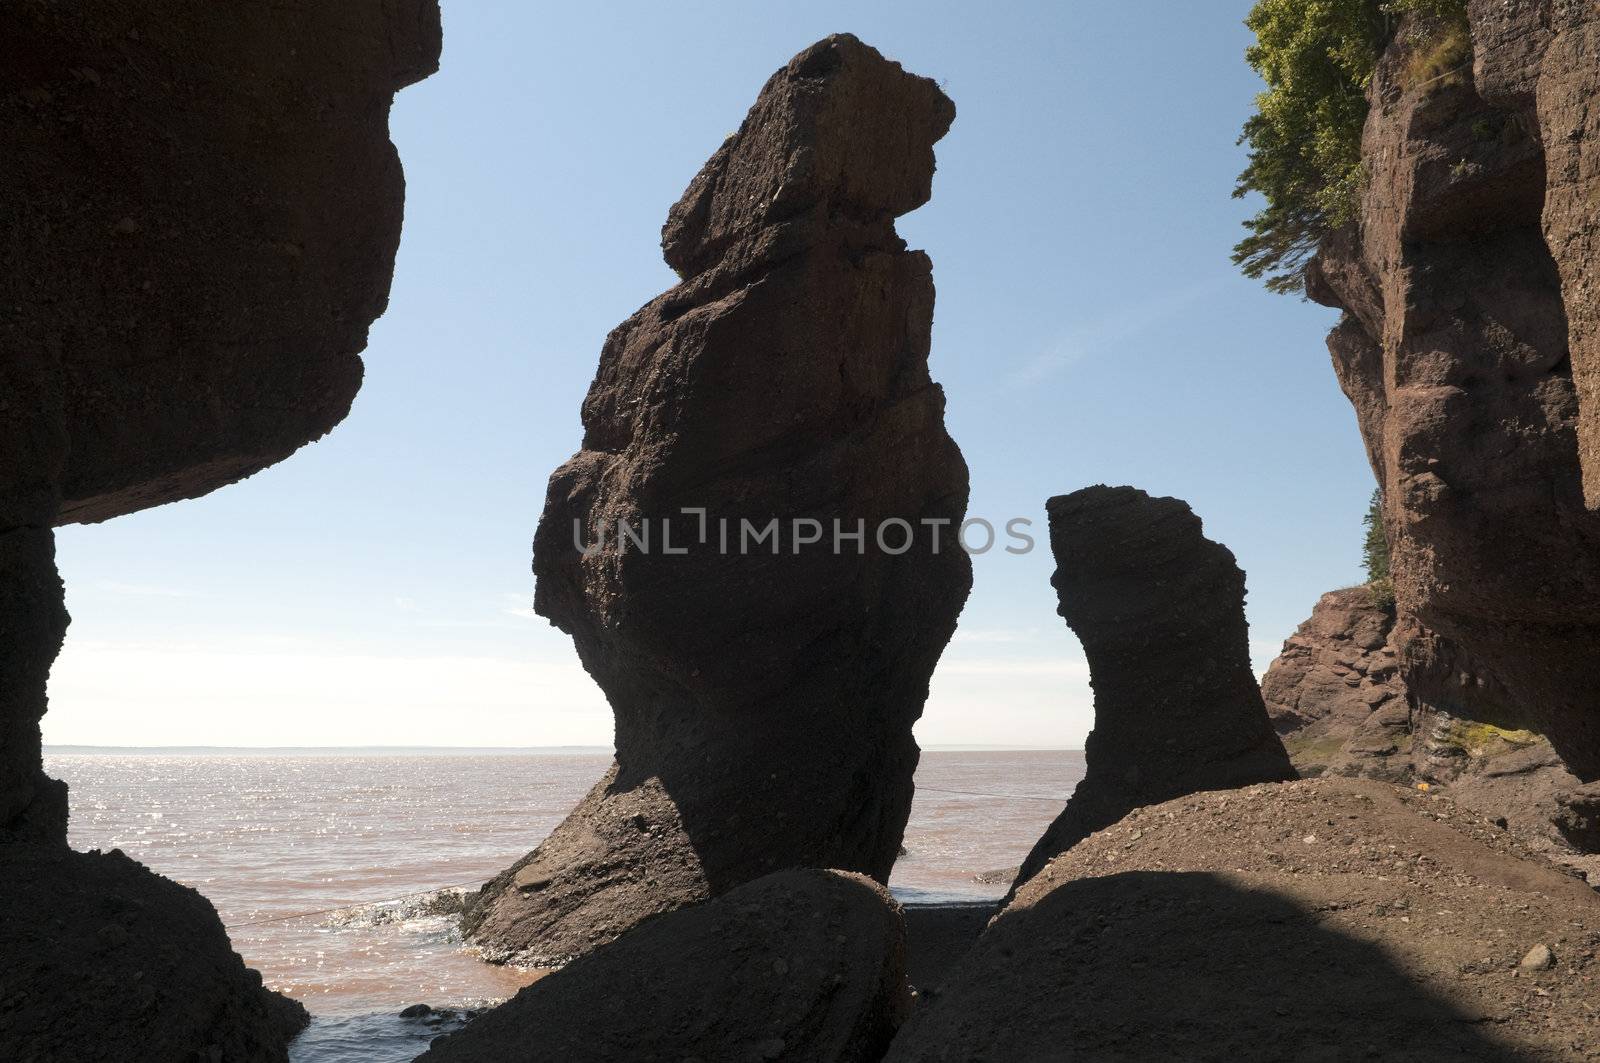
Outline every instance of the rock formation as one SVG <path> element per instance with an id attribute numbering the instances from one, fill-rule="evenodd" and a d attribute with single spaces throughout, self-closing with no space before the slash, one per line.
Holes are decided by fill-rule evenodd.
<path id="1" fill-rule="evenodd" d="M 226 931 L 211 904 L 195 891 L 160 877 L 118 851 L 82 853 L 35 845 L 9 847 L 0 864 L 0 1046 L 0 1056 L 15 1061 L 172 1060 L 282 1061 L 284 1043 L 304 1026 L 308 1017 L 301 1004 L 263 989 L 261 978 L 232 951 Z"/>
<path id="2" fill-rule="evenodd" d="M 789 870 L 748 883 L 707 904 L 659 917 L 520 991 L 512 1000 L 472 1021 L 461 1031 L 437 1040 L 421 1059 L 431 1063 L 579 1063 L 591 1060 L 728 1060 L 860 1063 L 879 1060 L 909 1007 L 904 968 L 904 933 L 899 908 L 881 885 L 861 875 L 815 870 Z"/>
<path id="3" fill-rule="evenodd" d="M 0 178 L 8 235 L 0 249 L 0 698 L 0 861 L 43 860 L 35 845 L 49 849 L 65 874 L 90 864 L 66 851 L 66 788 L 41 772 L 39 721 L 45 710 L 45 682 L 67 624 L 50 531 L 56 525 L 100 520 L 215 489 L 279 461 L 341 420 L 359 384 L 367 327 L 385 306 L 400 225 L 404 184 L 385 118 L 394 92 L 435 70 L 441 41 L 435 0 L 361 0 L 288 11 L 262 5 L 147 7 L 97 0 L 67 5 L 19 0 L 0 9 L 0 37 L 10 45 L 0 71 L 0 121 L 7 152 Z M 107 973 L 161 969 L 134 946 L 149 939 L 144 920 L 194 944 L 193 969 L 231 972 L 238 963 L 203 899 L 168 906 L 173 890 L 141 869 L 120 868 L 112 878 L 150 903 L 125 909 L 130 946 L 118 949 Z M 256 1028 L 267 1004 L 245 1002 L 205 1018 L 242 1024 L 235 1030 L 196 1031 L 182 1005 L 157 992 L 148 1020 L 217 1046 L 231 1059 L 282 1058 L 282 1033 Z M 49 1036 L 81 1040 L 29 1044 L 51 1058 L 96 1058 L 104 1042 L 93 1020 L 48 1025 Z M 51 902 L 64 923 L 93 918 L 88 893 L 67 891 Z M 60 952 L 50 958 L 56 975 L 111 960 Z M 217 992 L 243 985 L 243 965 L 216 982 Z M 31 996 L 54 991 L 48 981 L 25 989 Z"/>
<path id="4" fill-rule="evenodd" d="M 853 37 L 840 34 L 807 48 L 769 80 L 743 124 L 713 155 L 669 214 L 661 243 L 682 282 L 645 306 L 608 336 L 583 412 L 584 448 L 553 474 L 534 546 L 535 610 L 572 636 L 585 667 L 605 692 L 616 714 L 616 766 L 541 846 L 484 887 L 465 912 L 463 928 L 492 957 L 547 964 L 583 953 L 654 913 L 682 908 L 784 867 L 836 867 L 887 880 L 908 814 L 918 750 L 910 732 L 970 584 L 970 562 L 953 537 L 967 503 L 967 468 L 943 426 L 944 395 L 927 373 L 933 294 L 930 260 L 897 237 L 893 220 L 929 199 L 934 145 L 953 121 L 953 106 L 930 80 L 910 75 Z"/>
<path id="5" fill-rule="evenodd" d="M 1245 579 L 1229 549 L 1203 537 L 1201 522 L 1181 499 L 1152 497 L 1134 488 L 1097 486 L 1048 500 L 1050 541 L 1058 567 L 1052 579 L 1063 616 L 1084 645 L 1095 695 L 1095 724 L 1086 742 L 1086 776 L 1023 864 L 1012 891 L 1032 877 L 1051 858 L 1135 808 L 1189 793 L 1294 778 L 1293 768 L 1268 719 L 1251 666 L 1244 608 Z"/>
<path id="6" fill-rule="evenodd" d="M 0 193 L 10 212 L 0 263 L 3 292 L 0 447 L 0 573 L 6 577 L 3 780 L 0 825 L 45 820 L 58 838 L 64 830 L 63 792 L 38 779 L 37 721 L 44 708 L 42 682 L 64 625 L 47 529 L 58 524 L 97 521 L 216 489 L 277 462 L 341 421 L 360 383 L 367 327 L 385 308 L 402 213 L 403 179 L 385 119 L 393 93 L 436 69 L 440 45 L 438 8 L 433 0 L 361 0 L 293 15 L 258 5 L 156 14 L 108 0 L 68 5 L 22 0 L 0 11 L 0 34 L 14 45 L 0 75 L 0 116 L 10 164 L 0 170 Z"/>
<path id="7" fill-rule="evenodd" d="M 1474 0 L 1468 5 L 1473 56 L 1443 76 L 1421 79 L 1412 60 L 1449 31 L 1420 17 L 1405 20 L 1374 76 L 1362 149 L 1369 177 L 1357 223 L 1326 241 L 1307 276 L 1311 298 L 1346 311 L 1329 339 L 1335 370 L 1353 405 L 1379 483 L 1400 615 L 1416 625 L 1396 646 L 1403 678 L 1416 703 L 1458 718 L 1547 735 L 1570 769 L 1586 780 L 1600 774 L 1600 515 L 1584 501 L 1597 499 L 1600 426 L 1600 334 L 1597 330 L 1596 194 L 1600 194 L 1599 10 L 1574 0 Z"/>
<path id="8" fill-rule="evenodd" d="M 1590 783 L 1559 794 L 1557 801 L 1558 809 L 1552 819 L 1558 829 L 1569 842 L 1580 849 L 1589 852 L 1600 853 L 1600 784 Z M 1600 889 L 1600 880 L 1592 872 L 1589 876 L 1590 883 Z"/>
<path id="9" fill-rule="evenodd" d="M 1589 844 L 1581 824 L 1579 782 L 1544 736 L 1454 715 L 1422 702 L 1414 705 L 1399 674 L 1396 646 L 1428 639 L 1409 618 L 1398 625 L 1391 610 L 1375 605 L 1367 588 L 1355 587 L 1324 594 L 1309 619 L 1287 641 L 1262 682 L 1264 701 L 1297 771 L 1306 776 L 1328 774 L 1421 784 L 1441 790 L 1462 806 L 1505 821 L 1528 845 L 1552 860 L 1593 874 L 1600 871 L 1599 844 Z"/>
<path id="10" fill-rule="evenodd" d="M 1309 777 L 1325 773 L 1405 781 L 1411 774 L 1411 720 L 1405 687 L 1398 674 L 1398 656 L 1392 643 L 1396 621 L 1392 610 L 1375 603 L 1368 587 L 1352 587 L 1323 594 L 1310 616 L 1287 641 L 1261 682 L 1261 692 L 1269 715 L 1298 773 Z"/>
<path id="11" fill-rule="evenodd" d="M 886 1063 L 1076 1059 L 1344 1060 L 1357 1057 L 1438 1061 L 1584 1059 L 1600 1056 L 1600 1029 L 1593 1020 L 1593 982 L 1600 969 L 1600 895 L 1521 848 L 1510 833 L 1444 799 L 1371 781 L 1323 778 L 1191 796 L 1136 811 L 1055 859 L 998 915 L 928 1008 L 914 1017 L 892 1044 Z"/>

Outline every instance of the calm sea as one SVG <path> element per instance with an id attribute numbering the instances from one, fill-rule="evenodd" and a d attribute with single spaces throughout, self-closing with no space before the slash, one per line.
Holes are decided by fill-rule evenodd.
<path id="1" fill-rule="evenodd" d="M 296 1063 L 398 1063 L 419 1054 L 435 1031 L 395 1016 L 415 1002 L 454 1008 L 491 1004 L 514 993 L 531 976 L 482 962 L 461 946 L 449 917 L 427 914 L 426 891 L 476 887 L 540 841 L 604 772 L 611 757 L 602 751 L 460 752 L 55 752 L 46 756 L 47 771 L 71 785 L 71 843 L 79 850 L 119 848 L 161 874 L 199 889 L 217 907 L 237 950 L 272 986 L 304 1002 L 317 1018 L 292 1051 Z M 917 795 L 891 889 L 906 903 L 997 898 L 1007 882 L 979 883 L 973 876 L 1018 864 L 1083 775 L 1083 754 L 1076 751 L 928 751 L 916 775 Z"/>

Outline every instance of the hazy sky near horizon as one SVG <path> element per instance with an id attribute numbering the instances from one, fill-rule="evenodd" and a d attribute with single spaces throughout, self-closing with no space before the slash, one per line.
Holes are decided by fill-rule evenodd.
<path id="1" fill-rule="evenodd" d="M 126 745 L 609 744 L 612 717 L 563 635 L 531 613 L 530 541 L 549 475 L 580 443 L 578 412 L 606 332 L 676 279 L 660 259 L 659 231 L 669 204 L 742 117 L 766 78 L 797 51 L 830 32 L 851 31 L 915 72 L 938 79 L 958 105 L 955 127 L 939 145 L 933 201 L 899 223 L 906 240 L 931 254 L 938 293 L 931 370 L 948 392 L 948 425 L 971 466 L 973 516 L 1034 519 L 1041 548 L 1022 558 L 997 551 L 975 559 L 975 586 L 917 732 L 923 745 L 1079 746 L 1093 721 L 1086 663 L 1055 608 L 1042 505 L 1047 497 L 1094 483 L 1129 484 L 1186 499 L 1247 571 L 1252 647 L 1259 671 L 1323 591 L 1359 580 L 1360 521 L 1373 480 L 1322 342 L 1334 314 L 1241 279 L 1227 257 L 1252 206 L 1229 198 L 1244 155 L 1234 142 L 1259 84 L 1244 63 L 1246 3 L 1082 2 L 534 5 L 506 0 L 445 0 L 442 70 L 398 96 L 391 123 L 408 178 L 405 226 L 388 313 L 372 327 L 365 384 L 346 423 L 281 465 L 212 496 L 58 534 L 72 626 L 52 680 L 46 742 Z"/>

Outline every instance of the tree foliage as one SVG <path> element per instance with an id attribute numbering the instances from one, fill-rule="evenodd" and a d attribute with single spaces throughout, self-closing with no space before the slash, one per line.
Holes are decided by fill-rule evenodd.
<path id="1" fill-rule="evenodd" d="M 1390 550 L 1383 518 L 1381 491 L 1375 490 L 1370 501 L 1368 510 L 1363 519 L 1365 530 L 1363 545 L 1363 562 L 1368 578 L 1368 586 L 1377 605 L 1393 608 L 1395 599 L 1390 570 Z"/>
<path id="2" fill-rule="evenodd" d="M 1233 191 L 1236 198 L 1260 192 L 1266 206 L 1245 224 L 1249 234 L 1236 246 L 1233 258 L 1247 276 L 1263 280 L 1270 291 L 1293 292 L 1302 288 L 1304 266 L 1325 235 L 1354 217 L 1364 183 L 1360 146 L 1368 106 L 1366 92 L 1380 55 L 1393 34 L 1401 15 L 1421 11 L 1437 21 L 1459 24 L 1465 21 L 1465 0 L 1258 0 L 1245 22 L 1257 39 L 1245 56 L 1267 86 L 1256 98 L 1257 111 L 1246 121 L 1239 143 L 1248 145 L 1248 163 Z"/>

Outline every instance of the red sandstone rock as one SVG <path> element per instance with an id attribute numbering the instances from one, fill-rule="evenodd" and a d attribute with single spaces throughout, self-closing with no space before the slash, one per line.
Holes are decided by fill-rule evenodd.
<path id="1" fill-rule="evenodd" d="M 1573 806 L 1578 781 L 1544 735 L 1455 715 L 1411 698 L 1399 673 L 1395 645 L 1407 645 L 1414 660 L 1428 652 L 1443 652 L 1438 641 L 1408 618 L 1397 624 L 1390 610 L 1374 605 L 1368 588 L 1356 587 L 1324 594 L 1310 617 L 1286 643 L 1261 684 L 1266 706 L 1298 772 L 1306 776 L 1329 774 L 1422 785 L 1482 814 L 1500 820 L 1536 853 L 1594 876 L 1600 865 Z"/>
<path id="2" fill-rule="evenodd" d="M 950 126 L 955 109 L 931 80 L 911 75 L 853 37 L 840 34 L 807 48 L 769 80 L 743 124 L 710 159 L 667 218 L 663 251 L 684 280 L 634 314 L 608 337 L 583 412 L 584 448 L 553 474 L 534 546 L 535 610 L 572 635 L 584 665 L 606 693 L 616 715 L 617 765 L 540 847 L 487 885 L 464 915 L 469 937 L 494 956 L 544 964 L 584 953 L 652 914 L 699 902 L 783 867 L 836 867 L 887 880 L 909 810 L 918 751 L 910 732 L 970 584 L 970 562 L 953 537 L 967 503 L 967 468 L 943 425 L 944 396 L 927 369 L 934 292 L 929 259 L 900 240 L 893 220 L 929 198 L 934 144 Z M 781 553 L 738 548 L 742 520 L 761 527 L 781 521 Z M 798 550 L 789 529 L 796 518 L 820 521 L 824 542 Z M 618 537 L 618 520 L 651 527 L 656 547 L 648 552 Z M 897 529 L 881 548 L 874 531 L 890 519 L 909 522 L 915 541 L 903 554 Z M 867 542 L 831 548 L 835 520 L 848 532 L 864 521 Z M 575 526 L 585 543 L 604 542 L 588 557 L 574 549 Z M 939 545 L 922 520 L 946 521 Z M 666 522 L 683 556 L 665 553 Z M 705 511 L 705 541 L 688 509 Z M 723 519 L 734 537 L 726 551 L 719 541 Z"/>
<path id="3" fill-rule="evenodd" d="M 1391 610 L 1375 604 L 1367 587 L 1353 587 L 1324 594 L 1309 617 L 1288 640 L 1260 683 L 1265 706 L 1298 772 L 1308 776 L 1325 773 L 1359 775 L 1403 781 L 1410 773 L 1411 735 L 1405 688 L 1398 675 L 1398 659 L 1391 642 L 1395 619 Z"/>
<path id="4" fill-rule="evenodd" d="M 1546 734 L 1570 769 L 1585 779 L 1600 775 L 1600 515 L 1584 505 L 1584 462 L 1594 463 L 1595 284 L 1594 211 L 1580 205 L 1596 185 L 1595 137 L 1580 132 L 1594 122 L 1596 8 L 1563 0 L 1472 0 L 1474 66 L 1441 79 L 1411 85 L 1405 73 L 1409 55 L 1435 32 L 1415 18 L 1404 25 L 1375 74 L 1362 148 L 1370 175 L 1359 223 L 1326 242 L 1308 275 L 1310 296 L 1347 313 L 1328 341 L 1341 384 L 1352 402 L 1380 485 L 1400 614 L 1425 634 L 1396 640 L 1401 675 L 1417 702 L 1449 716 Z"/>

